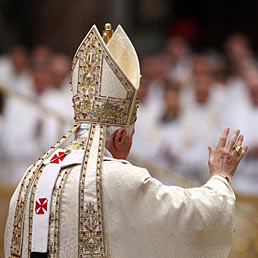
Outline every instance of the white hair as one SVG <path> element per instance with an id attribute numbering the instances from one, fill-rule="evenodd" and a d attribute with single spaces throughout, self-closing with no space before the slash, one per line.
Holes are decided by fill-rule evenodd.
<path id="1" fill-rule="evenodd" d="M 106 142 L 112 140 L 117 130 L 118 130 L 121 128 L 125 128 L 126 130 L 126 134 L 130 137 L 133 132 L 134 125 L 126 126 L 109 126 L 108 124 L 106 131 Z M 87 137 L 90 126 L 90 124 L 86 123 L 81 123 L 79 130 L 75 133 L 75 137 L 82 138 Z"/>
<path id="2" fill-rule="evenodd" d="M 132 125 L 128 126 L 107 126 L 106 133 L 106 142 L 107 142 L 113 139 L 114 136 L 117 130 L 121 129 L 119 128 L 124 128 L 126 129 L 126 133 L 129 137 L 130 136 L 132 135 L 134 126 Z"/>

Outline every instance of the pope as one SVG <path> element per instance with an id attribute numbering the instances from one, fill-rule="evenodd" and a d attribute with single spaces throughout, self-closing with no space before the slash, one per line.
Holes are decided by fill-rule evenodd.
<path id="1" fill-rule="evenodd" d="M 138 102 L 137 97 L 140 81 L 140 71 L 138 58 L 132 44 L 120 25 L 113 33 L 110 23 L 106 25 L 103 39 L 95 25 L 91 28 L 76 52 L 72 63 L 71 82 L 73 98 L 75 125 L 70 131 L 25 172 L 11 200 L 5 235 L 5 258 L 49 257 L 54 258 L 96 257 L 119 258 L 226 258 L 230 251 L 234 229 L 233 225 L 235 197 L 230 182 L 240 161 L 247 151 L 247 146 L 242 147 L 243 137 L 237 129 L 227 142 L 229 127 L 224 130 L 216 149 L 209 145 L 209 166 L 211 176 L 207 183 L 200 187 L 186 189 L 174 186 L 166 186 L 150 176 L 146 169 L 134 166 L 126 160 L 132 144 Z M 75 138 L 69 145 L 66 141 L 74 134 Z"/>

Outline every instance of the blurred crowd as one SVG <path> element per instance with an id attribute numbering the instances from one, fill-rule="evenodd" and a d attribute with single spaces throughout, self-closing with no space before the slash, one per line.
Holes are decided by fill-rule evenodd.
<path id="1" fill-rule="evenodd" d="M 73 126 L 73 112 L 71 99 L 72 95 L 69 87 L 71 60 L 67 55 L 53 51 L 47 45 L 38 45 L 29 53 L 27 49 L 23 46 L 15 46 L 11 48 L 8 54 L 4 55 L 0 58 L 0 94 L 1 92 L 1 85 L 11 90 L 11 95 L 6 96 L 2 93 L 0 101 L 0 139 L 1 181 L 8 181 L 16 184 L 27 167 L 37 159 L 54 144 Z"/>
<path id="2" fill-rule="evenodd" d="M 232 34 L 225 41 L 222 51 L 211 49 L 195 52 L 184 38 L 177 36 L 172 36 L 167 39 L 161 52 L 142 58 L 141 63 L 142 80 L 139 98 L 140 103 L 132 149 L 132 153 L 153 161 L 197 182 L 202 183 L 209 177 L 208 166 L 208 145 L 216 146 L 220 135 L 223 129 L 228 125 L 232 130 L 239 129 L 245 136 L 245 144 L 249 144 L 249 151 L 241 164 L 238 172 L 233 181 L 234 188 L 241 193 L 252 194 L 258 194 L 257 182 L 258 178 L 258 104 L 258 64 L 256 54 L 252 49 L 251 43 L 247 37 L 241 34 Z M 65 133 L 70 129 L 73 123 L 73 114 L 69 81 L 71 59 L 63 53 L 58 53 L 43 45 L 38 45 L 29 54 L 23 46 L 15 46 L 8 53 L 0 58 L 0 83 L 7 86 L 15 92 L 20 92 L 25 98 L 13 96 L 9 97 L 2 95 L 0 99 L 0 140 L 1 178 L 18 180 L 23 173 L 26 167 L 39 157 Z M 61 114 L 67 120 L 61 121 L 55 113 Z M 44 107 L 48 108 L 46 113 Z"/>
<path id="3" fill-rule="evenodd" d="M 232 34 L 225 41 L 221 51 L 210 49 L 197 52 L 192 50 L 188 42 L 181 37 L 175 36 L 168 39 L 162 51 L 154 55 L 146 57 L 142 60 L 142 82 L 140 94 L 140 103 L 138 118 L 136 122 L 136 129 L 132 151 L 146 158 L 156 162 L 199 183 L 203 183 L 209 176 L 208 163 L 208 145 L 216 146 L 223 129 L 228 126 L 233 130 L 240 129 L 245 136 L 244 144 L 249 144 L 249 151 L 240 166 L 236 175 L 233 180 L 234 189 L 244 194 L 258 194 L 258 179 L 258 66 L 256 54 L 252 49 L 251 43 L 247 37 L 241 34 Z"/>

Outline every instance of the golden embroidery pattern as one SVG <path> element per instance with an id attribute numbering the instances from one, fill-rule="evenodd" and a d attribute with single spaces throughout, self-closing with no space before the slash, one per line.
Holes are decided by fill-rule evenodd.
<path id="1" fill-rule="evenodd" d="M 83 138 L 78 138 L 76 139 L 68 145 L 65 149 L 70 150 L 84 150 L 85 148 L 85 141 L 87 141 Z"/>
<path id="2" fill-rule="evenodd" d="M 41 167 L 45 159 L 50 155 L 74 133 L 78 128 L 80 124 L 76 124 L 73 129 L 68 132 L 60 141 L 58 141 L 56 145 L 51 147 L 51 149 L 44 154 L 26 173 L 21 183 L 19 192 L 16 205 L 13 226 L 13 230 L 11 243 L 10 250 L 9 258 L 21 258 L 22 256 L 23 229 L 24 223 L 24 219 L 25 209 L 28 197 L 31 187 L 34 183 L 35 180 L 42 171 Z"/>
<path id="3" fill-rule="evenodd" d="M 103 223 L 104 221 L 102 207 L 102 189 L 101 170 L 101 166 L 103 158 L 103 154 L 105 139 L 105 126 L 99 124 L 100 128 L 100 134 L 98 150 L 97 156 L 96 173 L 96 205 L 85 200 L 84 193 L 85 182 L 87 166 L 87 161 L 88 157 L 87 153 L 84 163 L 83 162 L 84 166 L 82 167 L 80 183 L 80 203 L 79 226 L 80 230 L 79 239 L 79 257 L 106 257 L 106 252 L 104 236 L 104 227 Z M 86 152 L 90 153 L 91 146 L 95 131 L 95 125 L 91 125 L 93 130 L 89 134 L 89 140 L 86 148 Z"/>
<path id="4" fill-rule="evenodd" d="M 56 183 L 55 187 L 53 191 L 51 205 L 51 210 L 49 224 L 49 235 L 48 246 L 49 258 L 54 258 L 58 257 L 59 249 L 59 234 L 60 210 L 62 194 L 64 185 L 70 173 L 71 169 L 64 169 L 63 171 L 62 169 L 56 181 Z"/>
<path id="5" fill-rule="evenodd" d="M 98 212 L 95 208 L 91 203 L 87 203 L 86 208 L 86 213 L 82 215 L 82 218 L 84 222 L 83 228 L 85 233 L 83 238 L 81 242 L 87 254 L 86 256 L 91 255 L 90 257 L 96 257 L 92 255 L 96 255 L 98 253 L 102 254 L 103 250 L 102 249 L 102 230 L 101 232 L 100 227 L 99 220 L 100 220 Z"/>
<path id="6" fill-rule="evenodd" d="M 35 194 L 37 185 L 39 181 L 41 175 L 44 168 L 44 166 L 42 166 L 40 170 L 40 173 L 38 173 L 32 186 L 32 189 L 30 197 L 29 210 L 29 227 L 28 244 L 28 257 L 30 256 L 31 248 L 32 233 L 33 217 L 34 204 L 35 198 Z"/>
<path id="7" fill-rule="evenodd" d="M 72 90 L 74 95 L 73 98 L 75 118 L 75 121 L 87 121 L 105 124 L 116 125 L 128 125 L 134 123 L 136 119 L 136 112 L 133 112 L 134 106 L 136 106 L 136 101 L 135 97 L 136 91 L 132 84 L 104 48 L 95 29 L 93 29 L 86 37 L 77 51 L 73 60 L 71 79 L 73 83 L 71 82 L 73 88 Z M 124 99 L 115 98 L 107 96 L 101 96 L 102 72 L 104 58 L 127 92 L 127 97 Z"/>
<path id="8" fill-rule="evenodd" d="M 22 249 L 23 232 L 24 218 L 25 209 L 30 188 L 38 174 L 42 172 L 42 170 L 37 170 L 39 169 L 39 165 L 34 164 L 31 169 L 30 168 L 24 177 L 23 181 L 22 181 L 17 202 L 14 219 L 13 232 L 11 246 L 10 253 L 9 257 L 12 258 L 17 257 L 21 257 Z"/>

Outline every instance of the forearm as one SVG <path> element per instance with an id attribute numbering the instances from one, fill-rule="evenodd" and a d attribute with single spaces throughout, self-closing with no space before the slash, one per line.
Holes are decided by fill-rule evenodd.
<path id="1" fill-rule="evenodd" d="M 216 191 L 219 195 L 224 195 L 235 200 L 235 195 L 233 190 L 230 185 L 230 183 L 224 176 L 217 174 L 218 175 L 213 175 L 207 182 L 206 184 L 201 187 Z"/>

